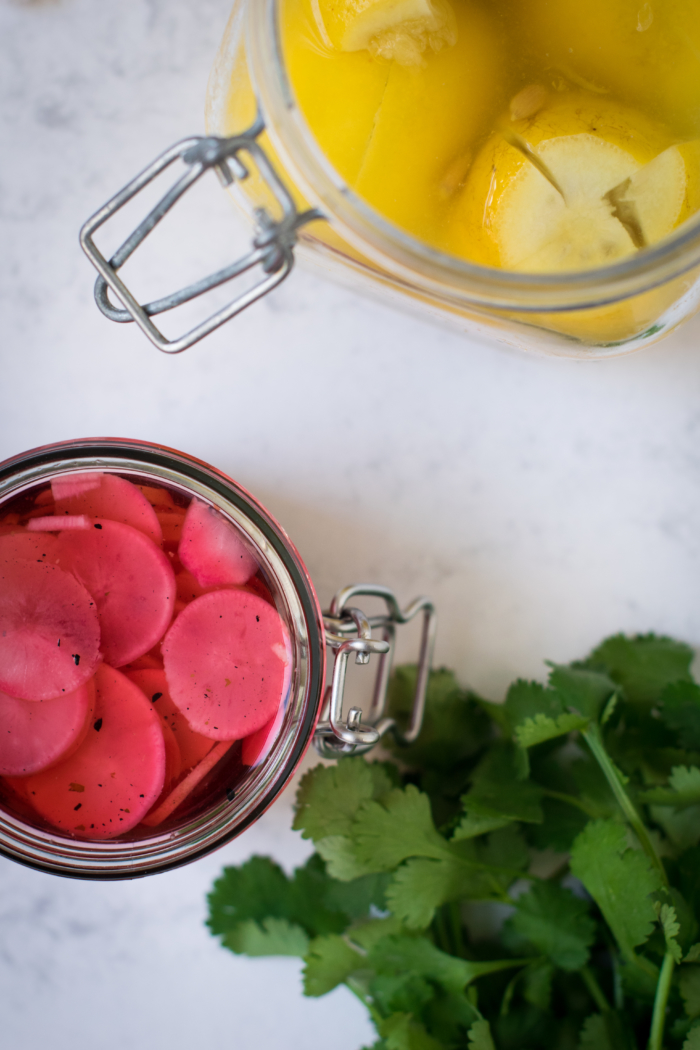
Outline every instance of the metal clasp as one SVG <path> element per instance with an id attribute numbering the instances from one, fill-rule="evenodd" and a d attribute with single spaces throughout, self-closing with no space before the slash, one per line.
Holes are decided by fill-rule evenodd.
<path id="1" fill-rule="evenodd" d="M 161 155 L 87 221 L 80 232 L 81 246 L 99 273 L 95 287 L 95 299 L 100 310 L 111 320 L 119 322 L 135 321 L 144 333 L 159 350 L 171 354 L 181 353 L 280 284 L 292 270 L 298 229 L 305 224 L 324 217 L 316 208 L 299 213 L 291 196 L 257 140 L 266 127 L 259 114 L 253 125 L 242 134 L 226 138 L 196 136 L 179 142 Z M 213 167 L 225 188 L 250 176 L 250 165 L 240 155 L 245 153 L 255 165 L 282 212 L 282 218 L 275 221 L 264 207 L 255 209 L 255 228 L 252 251 L 230 265 L 173 294 L 146 304 L 140 304 L 118 275 L 118 271 L 182 196 L 207 171 Z M 94 233 L 142 190 L 179 158 L 188 168 L 108 261 L 100 252 L 93 241 Z M 264 275 L 255 285 L 180 338 L 169 341 L 149 318 L 175 308 L 256 267 L 261 266 Z M 123 305 L 122 310 L 111 304 L 108 293 L 110 289 Z"/>
<path id="2" fill-rule="evenodd" d="M 331 683 L 327 688 L 313 743 L 323 757 L 333 758 L 341 754 L 362 754 L 377 744 L 383 734 L 390 730 L 399 743 L 407 744 L 416 740 L 422 725 L 426 692 L 434 648 L 437 620 L 433 604 L 426 598 L 417 598 L 402 612 L 393 592 L 385 587 L 374 585 L 354 585 L 342 589 L 335 595 L 329 611 L 324 616 L 326 643 L 334 652 Z M 385 715 L 394 648 L 396 626 L 410 622 L 419 613 L 424 614 L 418 660 L 418 670 L 411 717 L 407 728 L 402 732 L 394 719 Z M 377 655 L 379 661 L 374 683 L 373 694 L 365 722 L 362 709 L 353 707 L 343 721 L 343 704 L 347 662 L 353 652 L 357 664 L 368 664 L 372 655 Z M 385 614 L 369 617 L 349 603 L 358 596 L 376 597 L 384 600 L 387 610 Z M 379 637 L 373 637 L 372 631 L 379 631 Z"/>

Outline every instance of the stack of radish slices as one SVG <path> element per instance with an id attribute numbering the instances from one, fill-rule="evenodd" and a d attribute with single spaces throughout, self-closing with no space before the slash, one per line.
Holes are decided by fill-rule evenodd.
<path id="1" fill-rule="evenodd" d="M 105 472 L 60 475 L 28 505 L 26 498 L 8 507 L 0 523 L 0 774 L 15 793 L 52 827 L 79 838 L 101 840 L 124 834 L 139 825 L 155 829 L 179 810 L 236 741 L 242 740 L 241 760 L 248 766 L 261 762 L 279 730 L 291 676 L 291 650 L 288 633 L 258 572 L 259 565 L 236 528 L 212 507 L 197 499 L 180 507 L 165 488 L 148 487 Z"/>

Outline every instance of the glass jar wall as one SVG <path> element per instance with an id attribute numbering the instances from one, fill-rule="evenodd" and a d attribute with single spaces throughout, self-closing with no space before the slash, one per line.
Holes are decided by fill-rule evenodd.
<path id="1" fill-rule="evenodd" d="M 133 878 L 194 860 L 246 829 L 280 793 L 310 741 L 318 716 L 326 668 L 323 629 L 317 598 L 301 560 L 281 528 L 249 494 L 220 472 L 181 453 L 139 442 L 108 439 L 70 442 L 35 450 L 0 465 L 0 620 L 0 705 L 4 732 L 0 744 L 0 853 L 49 872 L 87 878 Z"/>
<path id="2" fill-rule="evenodd" d="M 346 280 L 409 309 L 419 308 L 460 327 L 522 348 L 583 358 L 626 353 L 663 337 L 700 305 L 700 223 L 695 213 L 695 133 L 692 127 L 678 127 L 676 151 L 690 148 L 686 182 L 679 189 L 678 226 L 657 241 L 629 234 L 637 246 L 611 265 L 582 269 L 553 273 L 542 270 L 523 272 L 503 267 L 514 254 L 502 251 L 500 268 L 489 264 L 490 255 L 452 243 L 424 218 L 414 222 L 400 197 L 379 178 L 354 174 L 351 135 L 338 112 L 336 144 L 329 136 L 334 116 L 333 105 L 326 105 L 326 131 L 318 112 L 311 112 L 313 70 L 304 84 L 300 70 L 308 69 L 317 41 L 301 57 L 296 53 L 291 24 L 302 9 L 298 0 L 237 0 L 210 80 L 207 104 L 208 132 L 227 136 L 252 124 L 258 106 L 268 128 L 262 140 L 301 207 L 317 207 L 325 217 L 300 231 L 301 255 L 331 276 Z M 611 69 L 609 85 L 600 70 L 577 72 L 566 54 L 553 59 L 551 102 L 541 103 L 552 124 L 561 123 L 562 97 L 578 112 L 578 124 L 566 118 L 567 141 L 578 135 L 578 143 L 600 132 L 595 119 L 602 114 L 611 127 L 595 170 L 619 158 L 624 141 L 615 130 L 620 71 Z M 636 150 L 645 132 L 648 151 L 634 162 L 643 168 L 658 151 L 672 161 L 660 109 L 653 119 L 631 116 Z M 421 134 L 406 147 L 407 137 L 387 136 L 394 153 L 406 152 L 401 163 L 419 169 L 438 147 L 430 140 L 430 121 L 423 120 Z M 657 26 L 645 38 L 635 22 L 630 56 L 622 55 L 637 94 L 645 92 L 644 51 Z M 481 168 L 488 174 L 490 138 L 476 132 L 477 150 L 454 175 L 454 185 L 478 181 Z M 244 210 L 264 205 L 275 211 L 262 180 L 254 174 L 233 191 Z M 544 153 L 531 124 L 516 122 L 502 133 L 522 148 L 524 127 L 537 152 Z M 485 84 L 491 44 L 486 29 L 477 27 L 484 37 L 479 46 L 479 84 Z M 497 76 L 490 88 L 479 86 L 479 100 L 491 91 L 493 106 L 506 105 L 510 88 L 500 87 Z M 692 77 L 678 87 L 675 80 L 657 106 L 672 111 L 675 91 L 694 92 Z M 685 65 L 673 53 L 655 54 L 656 67 L 671 70 L 676 61 L 678 83 Z M 599 16 L 587 8 L 573 29 L 583 41 Z M 546 19 L 552 54 L 564 45 Z M 397 60 L 375 49 L 374 62 L 386 65 Z M 414 108 L 430 115 L 429 102 L 416 97 Z M 519 238 L 533 237 L 532 230 L 522 223 Z M 465 41 L 465 29 L 458 20 L 456 40 Z M 359 67 L 348 72 L 348 93 Z M 515 214 L 527 217 L 527 206 L 521 203 Z M 527 92 L 519 101 L 533 108 Z M 555 96 L 561 85 L 571 95 Z M 380 156 L 377 171 L 387 169 Z M 356 61 L 358 50 L 344 57 Z M 461 207 L 467 223 L 469 207 Z"/>

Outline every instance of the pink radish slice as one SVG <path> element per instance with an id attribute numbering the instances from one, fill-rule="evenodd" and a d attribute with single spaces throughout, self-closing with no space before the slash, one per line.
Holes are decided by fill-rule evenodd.
<path id="1" fill-rule="evenodd" d="M 150 650 L 162 636 L 172 619 L 176 590 L 174 574 L 168 559 L 147 536 L 129 525 L 107 520 L 93 520 L 91 529 L 85 531 L 68 531 L 60 533 L 60 564 L 74 573 L 94 597 L 101 628 L 101 646 L 103 657 L 111 666 L 118 667 L 131 662 Z"/>
<path id="2" fill-rule="evenodd" d="M 99 658 L 100 628 L 95 601 L 85 587 L 69 573 L 44 561 L 26 560 L 1 554 L 8 541 L 16 541 L 24 537 L 5 537 L 0 540 L 0 690 L 14 697 L 36 701 L 47 700 L 78 689 L 94 674 Z M 47 537 L 41 537 L 41 547 L 45 549 Z"/>
<path id="3" fill-rule="evenodd" d="M 115 669 L 101 664 L 96 673 L 96 698 L 93 724 L 80 747 L 72 756 L 50 769 L 25 779 L 31 802 L 38 813 L 53 826 L 67 833 L 90 839 L 109 839 L 126 832 L 139 823 L 158 798 L 163 788 L 166 764 L 164 737 L 157 716 L 141 690 Z"/>
<path id="4" fill-rule="evenodd" d="M 88 729 L 88 721 L 94 710 L 94 684 L 92 679 L 75 691 L 50 700 L 35 702 L 15 698 L 0 691 L 0 775 L 18 777 L 35 773 L 45 769 L 72 753 L 81 743 Z"/>
<path id="5" fill-rule="evenodd" d="M 119 522 L 139 530 L 160 546 L 162 539 L 162 532 L 156 513 L 147 499 L 137 486 L 119 476 L 111 474 L 97 474 L 98 484 L 89 489 L 72 493 L 66 492 L 63 497 L 57 497 L 56 514 L 83 515 Z M 56 479 L 52 484 L 56 495 Z"/>
<path id="6" fill-rule="evenodd" d="M 172 701 L 164 670 L 146 670 L 128 671 L 128 677 L 141 689 L 154 705 L 154 709 L 164 723 L 168 725 L 173 732 L 178 744 L 181 761 L 181 771 L 187 770 L 198 764 L 212 748 L 214 743 L 211 738 L 195 732 L 190 726 L 186 719 Z"/>
<path id="7" fill-rule="evenodd" d="M 177 617 L 162 643 L 165 671 L 172 699 L 195 731 L 218 741 L 244 737 L 260 728 L 273 717 L 283 699 L 289 659 L 285 628 L 276 609 L 255 595 L 237 589 L 215 591 L 195 599 Z"/>
<path id="8" fill-rule="evenodd" d="M 84 515 L 50 515 L 31 518 L 27 524 L 27 530 L 30 532 L 56 532 L 64 530 L 86 530 L 91 527 L 91 521 Z"/>
<path id="9" fill-rule="evenodd" d="M 76 497 L 99 488 L 104 475 L 99 472 L 79 472 L 70 474 L 59 475 L 52 480 L 51 485 L 52 496 L 55 501 Z"/>
<path id="10" fill-rule="evenodd" d="M 292 662 L 292 655 L 291 644 L 288 633 L 285 627 L 284 634 L 287 662 L 282 689 L 282 700 L 274 717 L 261 728 L 254 733 L 244 738 L 242 745 L 242 761 L 244 765 L 252 766 L 259 765 L 271 750 L 276 740 L 283 721 L 291 682 Z"/>
<path id="11" fill-rule="evenodd" d="M 259 765 L 269 753 L 276 739 L 284 717 L 284 708 L 281 704 L 278 712 L 267 724 L 243 740 L 241 757 L 244 765 L 249 766 Z"/>
<path id="12" fill-rule="evenodd" d="M 157 826 L 162 823 L 179 807 L 232 746 L 235 741 L 221 741 L 214 745 L 208 754 L 173 790 L 156 808 L 143 819 L 142 823 L 147 826 Z"/>
<path id="13" fill-rule="evenodd" d="M 245 584 L 258 569 L 258 562 L 249 550 L 239 532 L 218 511 L 199 500 L 193 498 L 187 511 L 178 552 L 182 564 L 196 579 L 203 586 L 220 584 L 239 585 Z"/>
<path id="14" fill-rule="evenodd" d="M 26 559 L 35 561 L 54 562 L 59 555 L 59 543 L 57 537 L 43 533 L 38 535 L 25 531 L 18 530 L 11 534 L 0 536 L 0 565 L 19 559 Z"/>

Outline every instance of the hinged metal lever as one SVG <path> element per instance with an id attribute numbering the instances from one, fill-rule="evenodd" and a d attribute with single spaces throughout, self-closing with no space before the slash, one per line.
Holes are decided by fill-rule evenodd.
<path id="1" fill-rule="evenodd" d="M 422 725 L 426 694 L 434 647 L 437 621 L 433 604 L 426 598 L 417 598 L 402 612 L 394 593 L 387 588 L 373 585 L 354 585 L 343 589 L 336 594 L 324 619 L 326 643 L 334 652 L 331 683 L 327 688 L 321 715 L 314 738 L 315 747 L 324 758 L 366 752 L 378 743 L 383 734 L 390 730 L 400 744 L 408 744 L 416 740 Z M 408 623 L 421 612 L 423 617 L 416 686 L 409 726 L 402 731 L 394 719 L 385 715 L 397 625 Z M 379 664 L 375 678 L 373 694 L 365 723 L 362 709 L 352 707 L 343 721 L 343 704 L 347 662 L 353 652 L 357 663 L 366 664 L 372 655 L 378 656 Z M 386 603 L 387 613 L 369 617 L 349 604 L 356 596 L 369 596 L 382 599 Z M 380 637 L 373 637 L 372 631 L 379 632 Z"/>
<path id="2" fill-rule="evenodd" d="M 280 284 L 290 273 L 294 263 L 293 249 L 300 226 L 323 217 L 316 209 L 299 212 L 290 194 L 257 140 L 266 127 L 259 114 L 253 125 L 242 134 L 226 138 L 196 136 L 185 140 L 168 149 L 87 221 L 80 232 L 81 246 L 99 273 L 95 287 L 95 299 L 100 310 L 112 321 L 135 322 L 158 349 L 169 354 L 181 353 Z M 255 209 L 255 229 L 251 251 L 228 266 L 170 295 L 146 304 L 140 304 L 118 275 L 118 271 L 189 188 L 209 169 L 215 169 L 224 188 L 249 177 L 251 160 L 282 211 L 282 218 L 276 221 L 263 207 Z M 186 164 L 186 171 L 108 261 L 97 248 L 92 237 L 98 229 L 179 158 Z M 199 325 L 177 339 L 168 340 L 150 318 L 175 308 L 250 270 L 259 265 L 263 275 L 257 283 Z M 110 289 L 124 306 L 120 309 L 109 300 Z"/>

